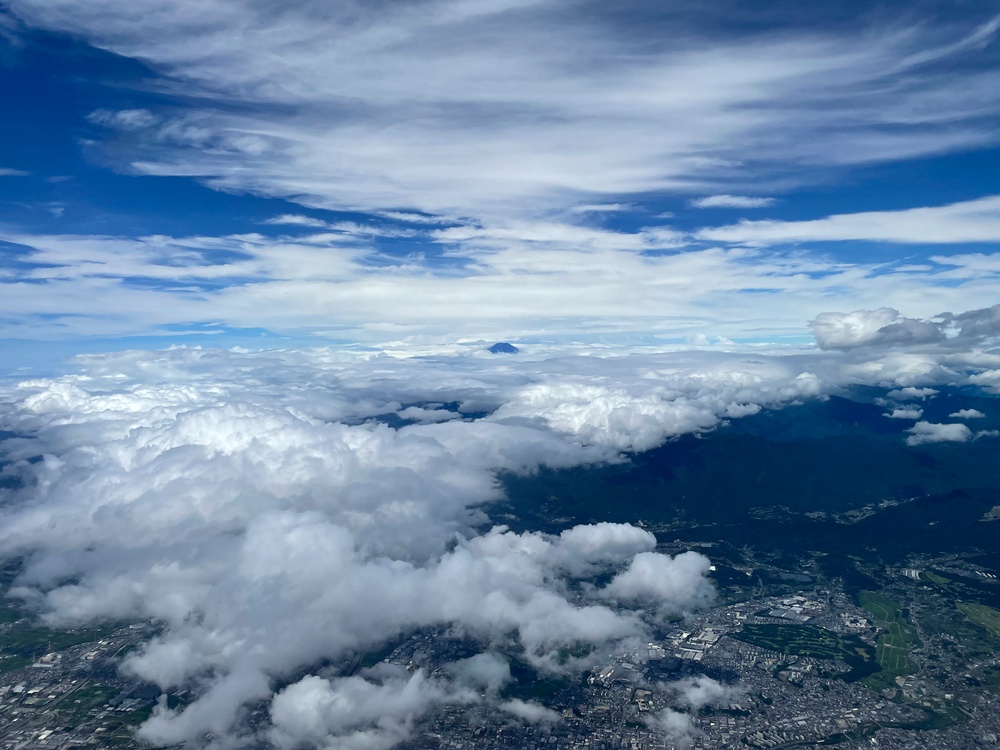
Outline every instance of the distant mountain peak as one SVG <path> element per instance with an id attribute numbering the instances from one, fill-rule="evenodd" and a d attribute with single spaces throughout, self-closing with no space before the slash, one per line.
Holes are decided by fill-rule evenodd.
<path id="1" fill-rule="evenodd" d="M 502 353 L 509 354 L 515 354 L 519 352 L 519 349 L 511 344 L 506 342 L 498 342 L 488 348 L 488 351 L 494 354 L 498 354 Z"/>

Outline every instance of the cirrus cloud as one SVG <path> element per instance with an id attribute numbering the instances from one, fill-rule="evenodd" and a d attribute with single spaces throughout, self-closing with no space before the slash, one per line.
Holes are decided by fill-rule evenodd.
<path id="1" fill-rule="evenodd" d="M 706 240 L 757 245 L 858 240 L 894 243 L 929 244 L 1000 242 L 1000 197 L 995 195 L 943 206 L 925 207 L 893 211 L 866 212 L 837 215 L 809 221 L 743 221 L 735 225 L 700 230 L 698 237 Z"/>
<path id="2" fill-rule="evenodd" d="M 768 197 L 760 197 L 720 194 L 699 198 L 691 201 L 690 205 L 695 208 L 762 208 L 770 206 L 776 202 L 774 198 Z"/>
<path id="3" fill-rule="evenodd" d="M 987 57 L 997 20 L 980 14 L 964 23 L 831 29 L 786 27 L 781 34 L 741 32 L 726 24 L 706 25 L 696 13 L 646 11 L 621 35 L 622 16 L 612 7 L 577 1 L 556 7 L 533 0 L 477 3 L 453 0 L 388 5 L 239 2 L 172 0 L 154 5 L 108 0 L 12 0 L 7 4 L 27 26 L 71 34 L 103 49 L 141 61 L 161 77 L 165 94 L 177 93 L 163 112 L 101 116 L 109 127 L 108 152 L 127 171 L 158 175 L 188 175 L 225 190 L 286 197 L 314 207 L 384 211 L 407 209 L 452 216 L 522 217 L 651 192 L 712 188 L 752 161 L 760 178 L 787 174 L 790 164 L 803 169 L 868 163 L 951 151 L 994 142 L 999 102 L 991 67 L 953 63 Z"/>

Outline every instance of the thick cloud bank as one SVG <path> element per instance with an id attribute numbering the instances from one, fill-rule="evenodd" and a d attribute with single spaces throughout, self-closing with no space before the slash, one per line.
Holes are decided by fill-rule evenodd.
<path id="1" fill-rule="evenodd" d="M 823 313 L 810 323 L 819 346 L 824 349 L 850 349 L 860 347 L 880 347 L 896 345 L 940 344 L 955 348 L 966 348 L 987 338 L 994 338 L 1000 334 L 1000 304 L 989 308 L 971 311 L 962 314 L 942 313 L 930 321 L 906 317 L 894 309 L 859 310 L 851 313 Z"/>
<path id="2" fill-rule="evenodd" d="M 16 593 L 35 606 L 49 625 L 67 626 L 106 619 L 162 621 L 163 632 L 124 662 L 123 670 L 167 689 L 191 687 L 198 699 L 181 712 L 159 709 L 139 732 L 146 740 L 168 744 L 211 735 L 233 738 L 247 707 L 271 700 L 269 740 L 280 746 L 388 747 L 404 737 L 415 718 L 441 702 L 482 700 L 475 690 L 509 680 L 507 663 L 493 655 L 455 665 L 448 678 L 411 674 L 309 674 L 274 694 L 277 686 L 324 660 L 340 665 L 402 633 L 425 626 L 449 626 L 485 642 L 513 634 L 525 657 L 540 669 L 573 668 L 557 663 L 558 648 L 583 641 L 603 648 L 645 634 L 647 618 L 686 612 L 711 601 L 707 559 L 692 552 L 673 558 L 656 553 L 654 535 L 632 526 L 605 523 L 568 529 L 559 536 L 512 532 L 488 522 L 487 504 L 501 496 L 496 474 L 619 460 L 619 451 L 646 448 L 676 434 L 712 428 L 723 418 L 818 394 L 817 379 L 784 362 L 746 360 L 742 370 L 709 359 L 681 364 L 677 355 L 615 358 L 552 357 L 508 365 L 478 356 L 407 360 L 316 351 L 251 353 L 180 349 L 158 354 L 128 353 L 83 359 L 85 374 L 23 383 L 10 391 L 3 426 L 22 436 L 4 443 L 10 472 L 23 483 L 7 500 L 0 524 L 0 553 L 29 556 Z M 533 704 L 509 703 L 497 706 L 524 721 L 551 721 L 551 713 Z M 613 572 L 606 588 L 569 586 L 571 581 Z"/>
<path id="3" fill-rule="evenodd" d="M 502 496 L 497 474 L 624 460 L 622 452 L 647 449 L 677 435 L 714 429 L 721 421 L 825 395 L 846 382 L 870 382 L 897 387 L 903 399 L 941 382 L 969 382 L 996 367 L 986 351 L 977 370 L 950 348 L 914 351 L 855 352 L 774 354 L 710 352 L 528 353 L 503 363 L 481 352 L 408 358 L 330 350 L 250 352 L 189 349 L 82 357 L 80 374 L 21 383 L 3 390 L 0 429 L 16 434 L 1 444 L 6 480 L 0 522 L 0 557 L 23 555 L 27 564 L 15 590 L 51 626 L 72 626 L 106 620 L 157 620 L 162 632 L 124 660 L 122 670 L 167 689 L 189 688 L 195 700 L 182 710 L 157 709 L 139 736 L 159 744 L 247 742 L 246 711 L 265 705 L 271 719 L 261 736 L 279 747 L 389 747 L 407 736 L 423 713 L 441 704 L 487 702 L 519 721 L 556 721 L 543 705 L 499 700 L 498 689 L 510 680 L 509 663 L 492 644 L 512 643 L 540 671 L 581 669 L 587 657 L 565 661 L 565 647 L 587 642 L 600 652 L 645 635 L 652 620 L 706 606 L 712 598 L 707 559 L 695 553 L 659 555 L 653 534 L 628 525 L 602 523 L 568 529 L 561 534 L 515 533 L 489 520 L 490 503 Z M 430 673 L 379 668 L 354 672 L 347 665 L 395 637 L 427 626 L 475 637 L 483 652 Z M 910 444 L 971 438 L 968 427 L 917 423 Z M 700 704 L 712 686 L 686 685 L 680 707 Z M 664 725 L 684 721 L 665 714 Z"/>

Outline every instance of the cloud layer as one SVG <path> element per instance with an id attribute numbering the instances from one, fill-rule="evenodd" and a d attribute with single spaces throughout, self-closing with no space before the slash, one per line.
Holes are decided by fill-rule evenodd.
<path id="1" fill-rule="evenodd" d="M 114 207 L 94 200 L 101 221 L 71 219 L 65 233 L 0 226 L 6 261 L 0 269 L 0 338 L 73 340 L 78 337 L 187 336 L 250 330 L 384 345 L 393 341 L 571 337 L 632 342 L 658 336 L 690 341 L 806 337 L 802 322 L 831 309 L 895 309 L 905 318 L 924 319 L 957 306 L 984 308 L 996 303 L 999 199 L 984 182 L 979 196 L 928 190 L 887 202 L 894 210 L 865 210 L 867 195 L 799 196 L 802 185 L 838 183 L 846 167 L 991 149 L 1000 139 L 996 80 L 998 18 L 983 9 L 956 15 L 934 2 L 882 23 L 879 14 L 854 13 L 828 24 L 825 6 L 790 16 L 772 2 L 708 12 L 696 4 L 541 2 L 534 0 L 410 0 L 388 3 L 246 0 L 95 1 L 11 0 L 3 17 L 9 36 L 64 33 L 145 71 L 136 97 L 116 89 L 76 116 L 92 159 L 130 175 L 186 176 L 220 191 L 286 199 L 267 217 L 260 201 L 242 199 L 253 222 L 176 221 L 168 234 L 129 235 Z M 729 209 L 756 212 L 754 221 L 724 214 Z M 161 228 L 159 220 L 142 215 L 135 224 Z M 843 243 L 879 243 L 876 253 Z"/>
<path id="2" fill-rule="evenodd" d="M 377 670 L 353 674 L 307 671 L 325 660 L 338 665 L 416 627 L 449 627 L 488 643 L 513 636 L 524 658 L 542 670 L 574 669 L 556 658 L 561 647 L 585 641 L 604 651 L 646 633 L 651 618 L 675 615 L 711 603 L 707 558 L 690 551 L 672 558 L 656 552 L 654 535 L 629 525 L 602 523 L 568 529 L 557 536 L 512 532 L 489 521 L 490 504 L 501 497 L 496 474 L 623 460 L 621 452 L 649 449 L 676 435 L 713 430 L 723 421 L 816 398 L 856 382 L 895 388 L 887 397 L 901 401 L 934 396 L 932 385 L 989 383 L 1000 362 L 993 352 L 995 310 L 981 310 L 920 322 L 942 335 L 903 338 L 879 333 L 901 323 L 898 313 L 879 310 L 826 317 L 816 333 L 839 345 L 835 352 L 610 351 L 524 353 L 501 360 L 475 348 L 457 354 L 405 358 L 332 349 L 251 352 L 184 348 L 80 357 L 81 374 L 25 382 L 4 392 L 0 428 L 18 435 L 3 442 L 4 471 L 20 488 L 6 490 L 0 522 L 0 555 L 26 555 L 28 565 L 15 590 L 49 625 L 72 626 L 104 620 L 158 620 L 164 631 L 126 659 L 123 670 L 166 689 L 190 687 L 197 699 L 181 712 L 159 708 L 139 733 L 152 742 L 171 744 L 210 734 L 238 743 L 246 707 L 270 702 L 269 738 L 279 746 L 388 747 L 400 740 L 427 709 L 445 703 L 492 701 L 511 673 L 505 660 L 488 649 L 435 675 Z M 968 427 L 918 422 L 905 440 L 911 446 L 974 438 Z M 544 707 L 514 702 L 495 706 L 524 721 L 554 721 Z M 682 708 L 714 698 L 710 685 L 680 687 Z M 682 734 L 683 715 L 661 720 Z M 570 585 L 599 576 L 604 587 Z"/>
<path id="3" fill-rule="evenodd" d="M 933 258 L 923 265 L 840 261 L 814 253 L 742 247 L 685 246 L 686 236 L 661 226 L 626 232 L 551 221 L 520 222 L 497 226 L 411 227 L 430 252 L 406 257 L 385 255 L 372 238 L 397 231 L 386 225 L 315 226 L 316 221 L 278 217 L 297 234 L 276 236 L 249 234 L 214 237 L 125 237 L 6 233 L 14 265 L 0 275 L 0 336 L 58 338 L 92 335 L 211 333 L 229 329 L 264 329 L 285 334 L 307 333 L 379 344 L 406 339 L 412 342 L 559 336 L 629 339 L 656 337 L 708 339 L 804 334 L 803 319 L 815 318 L 813 328 L 820 346 L 839 349 L 863 344 L 870 328 L 888 341 L 919 343 L 945 335 L 940 325 L 917 321 L 961 305 L 984 308 L 995 304 L 1000 267 L 990 254 L 965 254 Z M 957 317 L 948 323 L 970 334 L 996 325 L 988 316 L 978 320 Z M 841 313 L 824 314 L 832 297 L 840 304 L 870 310 L 863 318 Z"/>
<path id="4" fill-rule="evenodd" d="M 496 474 L 624 460 L 620 452 L 648 449 L 676 435 L 712 430 L 724 421 L 818 397 L 855 382 L 894 387 L 889 399 L 933 397 L 931 385 L 989 383 L 998 363 L 991 309 L 942 317 L 948 333 L 911 347 L 878 331 L 900 323 L 893 311 L 854 312 L 852 320 L 867 321 L 838 351 L 771 354 L 761 351 L 531 351 L 501 360 L 475 348 L 458 354 L 404 358 L 332 349 L 265 351 L 186 349 L 81 357 L 81 374 L 26 382 L 4 389 L 0 428 L 16 434 L 2 444 L 6 475 L 20 487 L 6 490 L 0 520 L 0 556 L 26 555 L 28 565 L 15 590 L 51 626 L 72 626 L 105 620 L 158 620 L 165 629 L 124 662 L 123 670 L 167 689 L 190 687 L 197 699 L 181 712 L 160 708 L 140 731 L 150 741 L 169 744 L 211 734 L 236 741 L 247 706 L 270 703 L 270 738 L 280 746 L 388 747 L 399 740 L 429 707 L 449 702 L 492 701 L 511 671 L 488 644 L 513 637 L 524 658 L 542 670 L 574 669 L 557 658 L 559 648 L 585 641 L 603 651 L 647 634 L 651 618 L 681 614 L 711 602 L 707 558 L 692 552 L 670 557 L 657 553 L 654 535 L 629 525 L 601 523 L 567 529 L 558 536 L 513 532 L 489 520 L 490 504 L 501 497 Z M 476 637 L 485 651 L 434 676 L 419 673 L 308 671 L 325 660 L 340 665 L 402 633 L 423 627 L 445 627 Z M 916 422 L 906 441 L 912 446 L 974 438 L 967 426 Z M 511 703 L 495 706 L 524 721 L 553 721 L 543 706 Z M 693 706 L 712 690 L 690 684 L 680 705 Z M 375 718 L 368 707 L 377 703 L 392 708 Z M 604 587 L 574 585 L 598 577 Z"/>
<path id="5" fill-rule="evenodd" d="M 638 18 L 611 6 L 577 0 L 556 6 L 532 0 L 348 3 L 176 0 L 158 2 L 11 0 L 10 9 L 30 26 L 72 33 L 103 49 L 141 61 L 163 76 L 164 90 L 183 96 L 161 111 L 98 112 L 96 120 L 126 134 L 112 149 L 125 169 L 148 174 L 196 176 L 219 188 L 292 198 L 312 206 L 370 211 L 406 208 L 453 216 L 528 216 L 612 196 L 638 194 L 738 180 L 745 164 L 754 164 L 758 178 L 789 169 L 868 163 L 956 150 L 995 142 L 999 96 L 988 64 L 998 22 L 984 15 L 960 25 L 895 23 L 881 27 L 825 28 L 769 24 L 770 31 L 753 33 L 687 9 L 631 8 Z"/>
<path id="6" fill-rule="evenodd" d="M 426 626 L 449 626 L 487 642 L 514 634 L 525 658 L 542 670 L 567 669 L 556 657 L 559 647 L 584 641 L 602 649 L 646 633 L 648 618 L 682 613 L 712 601 L 705 557 L 691 552 L 672 558 L 656 553 L 654 535 L 635 527 L 605 523 L 568 529 L 559 536 L 516 534 L 487 522 L 488 504 L 500 496 L 495 473 L 619 460 L 618 450 L 643 448 L 676 434 L 710 428 L 731 412 L 746 413 L 750 399 L 778 403 L 816 394 L 816 382 L 787 365 L 746 363 L 747 373 L 719 372 L 650 372 L 654 359 L 607 361 L 621 376 L 621 386 L 607 391 L 611 411 L 589 414 L 589 399 L 601 400 L 599 378 L 584 386 L 595 359 L 553 358 L 501 366 L 487 356 L 402 361 L 327 351 L 251 353 L 180 349 L 155 355 L 134 353 L 87 358 L 85 375 L 26 382 L 9 394 L 2 424 L 23 436 L 4 443 L 8 472 L 24 483 L 4 504 L 0 553 L 31 555 L 16 591 L 53 626 L 108 620 L 161 620 L 165 631 L 126 659 L 123 670 L 166 689 L 193 687 L 198 699 L 180 713 L 160 708 L 139 733 L 150 741 L 170 744 L 203 736 L 237 737 L 245 707 L 270 700 L 271 739 L 280 746 L 391 747 L 431 705 L 481 700 L 471 684 L 502 684 L 510 672 L 495 656 L 455 665 L 451 679 L 397 673 L 309 674 L 272 696 L 276 683 L 326 659 L 339 664 L 401 633 Z M 455 404 L 453 418 L 390 429 L 373 417 L 412 414 L 415 403 Z M 513 703 L 498 707 L 525 721 L 552 720 L 544 707 Z M 604 589 L 572 590 L 568 581 L 617 573 Z M 485 411 L 492 415 L 468 422 L 462 411 Z"/>
<path id="7" fill-rule="evenodd" d="M 978 243 L 1000 243 L 1000 196 L 989 196 L 984 198 L 944 206 L 838 215 L 807 221 L 743 221 L 736 225 L 701 230 L 698 236 L 706 240 L 759 245 L 858 240 L 893 243 L 924 244 Z"/>

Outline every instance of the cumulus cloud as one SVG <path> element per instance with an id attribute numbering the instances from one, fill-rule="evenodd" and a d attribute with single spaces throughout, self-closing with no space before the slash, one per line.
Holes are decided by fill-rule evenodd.
<path id="1" fill-rule="evenodd" d="M 817 344 L 821 349 L 834 350 L 904 348 L 917 351 L 959 351 L 996 341 L 1000 333 L 1000 304 L 955 315 L 950 312 L 939 313 L 928 319 L 921 319 L 904 316 L 896 309 L 885 307 L 872 310 L 859 310 L 849 313 L 822 313 L 809 323 L 815 336 Z"/>
<path id="2" fill-rule="evenodd" d="M 411 676 L 401 669 L 402 674 L 395 674 L 376 682 L 359 677 L 349 677 L 331 681 L 317 676 L 308 676 L 286 688 L 275 696 L 270 710 L 273 726 L 268 737 L 279 748 L 290 750 L 304 746 L 331 747 L 331 739 L 336 737 L 336 747 L 346 750 L 379 750 L 391 747 L 407 737 L 411 722 L 432 705 L 439 702 L 468 702 L 471 697 L 431 681 L 419 670 Z"/>
<path id="3" fill-rule="evenodd" d="M 448 670 L 456 679 L 458 683 L 494 694 L 512 680 L 509 663 L 502 657 L 493 653 L 481 653 L 468 658 L 459 660 L 448 665 Z"/>
<path id="4" fill-rule="evenodd" d="M 976 419 L 983 418 L 987 415 L 976 409 L 966 408 L 957 411 L 948 415 L 949 418 L 966 419 Z"/>
<path id="5" fill-rule="evenodd" d="M 914 420 L 918 419 L 923 415 L 923 411 L 920 407 L 900 407 L 885 415 L 887 418 Z"/>
<path id="6" fill-rule="evenodd" d="M 500 710 L 510 714 L 527 723 L 540 723 L 551 724 L 561 722 L 561 717 L 558 712 L 534 702 L 528 702 L 518 699 L 513 699 L 500 704 Z"/>
<path id="7" fill-rule="evenodd" d="M 561 533 L 557 552 L 559 564 L 574 575 L 580 576 L 594 572 L 589 561 L 595 559 L 621 565 L 641 552 L 648 552 L 655 548 L 657 538 L 652 533 L 630 525 L 602 522 L 600 523 L 574 527 Z"/>
<path id="8" fill-rule="evenodd" d="M 768 197 L 757 197 L 721 194 L 699 198 L 691 201 L 690 205 L 695 208 L 763 208 L 775 204 L 775 199 Z"/>
<path id="9" fill-rule="evenodd" d="M 742 697 L 743 691 L 736 687 L 721 683 L 709 677 L 703 675 L 683 679 L 669 683 L 668 687 L 675 692 L 678 705 L 693 711 L 697 711 L 708 705 L 719 705 L 734 702 Z"/>
<path id="10" fill-rule="evenodd" d="M 528 385 L 520 391 L 518 399 L 503 404 L 494 414 L 495 419 L 524 421 L 541 419 L 558 431 L 574 435 L 588 443 L 595 441 L 618 450 L 645 450 L 661 443 L 664 437 L 711 429 L 719 423 L 721 417 L 737 417 L 755 413 L 761 405 L 811 397 L 820 394 L 821 386 L 815 374 L 804 372 L 771 380 L 774 361 L 752 363 L 746 361 L 732 371 L 684 372 L 675 366 L 649 372 L 638 382 L 634 381 L 627 386 L 593 382 L 576 377 Z M 688 396 L 697 392 L 696 399 Z"/>
<path id="11" fill-rule="evenodd" d="M 685 712 L 666 708 L 654 714 L 645 720 L 647 726 L 663 734 L 668 741 L 681 748 L 686 748 L 691 746 L 697 734 L 691 715 Z"/>
<path id="12" fill-rule="evenodd" d="M 658 618 L 711 603 L 708 559 L 698 553 L 657 554 L 655 535 L 627 524 L 595 523 L 548 534 L 513 531 L 490 521 L 491 503 L 501 498 L 497 474 L 619 461 L 676 436 L 713 430 L 725 420 L 822 396 L 857 382 L 892 387 L 900 402 L 934 394 L 929 384 L 968 384 L 1000 368 L 987 351 L 941 347 L 920 353 L 916 369 L 907 350 L 856 347 L 837 351 L 609 350 L 534 347 L 526 356 L 500 363 L 473 344 L 419 356 L 327 348 L 254 352 L 189 348 L 80 356 L 80 373 L 3 385 L 0 429 L 17 434 L 2 443 L 6 479 L 0 521 L 0 555 L 25 555 L 28 563 L 14 590 L 51 626 L 75 626 L 106 620 L 157 620 L 163 631 L 125 658 L 124 671 L 165 688 L 189 687 L 195 700 L 182 710 L 157 709 L 140 736 L 167 745 L 205 734 L 234 737 L 247 706 L 270 702 L 275 743 L 383 747 L 405 736 L 425 712 L 448 702 L 477 701 L 498 707 L 498 692 L 510 679 L 510 637 L 518 656 L 543 672 L 580 669 L 583 661 L 560 662 L 560 650 L 582 642 L 605 650 L 647 635 Z M 419 628 L 441 628 L 481 643 L 481 653 L 417 676 L 380 670 L 347 674 L 336 666 Z M 910 430 L 909 443 L 972 439 L 967 426 L 919 422 Z M 720 693 L 709 682 L 678 686 L 677 706 L 691 708 Z M 365 703 L 340 714 L 345 691 L 394 708 L 372 720 Z"/>
<path id="13" fill-rule="evenodd" d="M 688 605 L 707 606 L 715 595 L 712 589 L 699 584 L 699 578 L 706 574 L 711 564 L 708 558 L 695 552 L 686 552 L 672 558 L 648 552 L 635 555 L 626 570 L 618 574 L 604 590 L 605 595 L 619 600 L 642 602 L 676 613 L 684 611 L 676 607 L 681 601 Z"/>
<path id="14" fill-rule="evenodd" d="M 355 675 L 308 673 L 318 662 L 338 663 L 418 627 L 447 627 L 486 643 L 514 634 L 523 657 L 542 670 L 573 669 L 558 658 L 560 648 L 581 642 L 607 647 L 648 634 L 650 612 L 685 612 L 712 601 L 707 559 L 695 553 L 659 555 L 653 534 L 628 525 L 604 523 L 570 528 L 556 536 L 485 526 L 489 503 L 499 497 L 495 473 L 619 460 L 618 449 L 636 447 L 613 425 L 560 421 L 558 403 L 546 402 L 532 420 L 517 417 L 540 383 L 583 377 L 598 362 L 591 357 L 525 360 L 522 369 L 499 368 L 486 357 L 402 360 L 321 350 L 254 353 L 179 349 L 155 354 L 134 352 L 80 358 L 87 373 L 27 382 L 6 393 L 4 427 L 33 438 L 6 440 L 7 472 L 24 480 L 19 490 L 5 490 L 0 549 L 4 555 L 30 554 L 30 562 L 15 589 L 52 626 L 72 626 L 104 620 L 159 620 L 164 630 L 125 659 L 123 671 L 167 689 L 191 687 L 196 699 L 183 710 L 158 709 L 139 736 L 165 745 L 204 735 L 233 736 L 246 705 L 271 700 L 271 739 L 282 748 L 299 744 L 388 747 L 407 735 L 416 717 L 441 703 L 489 699 L 511 678 L 504 659 L 489 651 L 447 666 L 441 677 L 368 672 Z M 655 402 L 661 440 L 724 418 L 733 403 L 790 401 L 816 393 L 817 381 L 792 366 L 746 362 L 739 378 L 731 357 L 698 375 L 677 371 L 678 358 L 611 358 L 604 363 L 618 372 L 618 410 L 644 413 Z M 436 412 L 435 404 L 451 403 L 489 415 L 473 420 L 423 421 L 393 429 L 377 421 L 380 414 Z M 512 703 L 503 707 L 526 721 L 552 718 L 537 707 Z M 612 574 L 608 588 L 571 588 L 570 580 Z M 305 670 L 307 675 L 272 696 L 274 682 Z M 654 441 L 651 421 L 639 444 Z M 688 416 L 693 401 L 701 402 L 697 420 Z M 624 385 L 635 390 L 630 407 Z"/>
<path id="15" fill-rule="evenodd" d="M 973 341 L 992 338 L 1000 335 L 1000 303 L 987 308 L 972 310 L 959 314 L 943 313 L 939 316 L 943 325 L 950 329 L 953 329 L 955 337 L 962 342 Z"/>
<path id="16" fill-rule="evenodd" d="M 666 708 L 645 719 L 646 725 L 652 729 L 663 734 L 666 740 L 672 743 L 675 747 L 684 748 L 691 746 L 700 733 L 695 725 L 692 714 L 709 705 L 727 704 L 742 697 L 743 691 L 733 686 L 726 685 L 706 676 L 702 675 L 680 679 L 666 685 L 674 694 L 674 707 Z"/>
<path id="17" fill-rule="evenodd" d="M 911 434 L 906 440 L 906 445 L 917 446 L 930 443 L 951 442 L 966 442 L 973 438 L 973 432 L 964 424 L 945 424 L 920 421 L 908 430 Z"/>
<path id="18" fill-rule="evenodd" d="M 939 326 L 930 322 L 907 318 L 892 308 L 881 308 L 874 310 L 861 310 L 850 313 L 823 313 L 809 323 L 818 344 L 822 349 L 846 349 L 863 346 L 911 345 L 943 340 L 944 335 Z"/>

